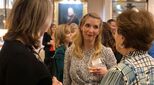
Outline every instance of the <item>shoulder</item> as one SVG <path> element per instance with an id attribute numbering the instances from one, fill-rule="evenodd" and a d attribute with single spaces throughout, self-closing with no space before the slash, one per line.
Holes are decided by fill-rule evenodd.
<path id="1" fill-rule="evenodd" d="M 103 45 L 102 48 L 103 52 L 112 52 L 112 49 L 109 47 L 107 47 Z"/>
<path id="2" fill-rule="evenodd" d="M 5 41 L 1 51 L 2 51 L 1 54 L 5 54 L 7 51 L 7 54 L 13 56 L 14 55 L 18 56 L 18 54 L 28 55 L 28 51 L 29 52 L 23 44 L 19 41 Z"/>
<path id="3" fill-rule="evenodd" d="M 102 51 L 101 52 L 105 55 L 114 55 L 114 54 L 111 48 L 109 47 L 102 46 Z"/>
<path id="4" fill-rule="evenodd" d="M 71 45 L 71 46 L 67 48 L 66 53 L 72 53 L 74 48 L 76 47 L 73 45 Z"/>
<path id="5" fill-rule="evenodd" d="M 0 54 L 0 58 L 2 59 L 6 59 L 2 61 L 8 60 L 5 63 L 5 67 L 8 68 L 10 68 L 9 71 L 10 74 L 16 76 L 16 77 L 25 76 L 29 77 L 30 79 L 34 79 L 33 78 L 38 80 L 45 77 L 50 76 L 48 71 L 44 64 L 37 59 L 33 53 L 34 52 L 32 52 L 24 47 L 24 45 L 23 45 L 19 42 L 14 41 L 12 42 L 5 42 L 4 47 L 3 46 L 2 50 Z M 24 74 L 19 74 L 18 72 L 22 72 Z M 0 63 L 2 63 L 1 60 Z"/>
<path id="6" fill-rule="evenodd" d="M 66 49 L 67 48 L 63 45 L 59 46 L 57 49 L 56 47 L 56 52 L 60 52 L 64 53 Z"/>

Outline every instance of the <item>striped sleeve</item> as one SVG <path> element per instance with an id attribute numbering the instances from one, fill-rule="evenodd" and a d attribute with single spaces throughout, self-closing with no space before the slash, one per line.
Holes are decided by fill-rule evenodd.
<path id="1" fill-rule="evenodd" d="M 123 78 L 123 74 L 118 70 L 115 68 L 110 69 L 109 71 L 103 78 L 100 85 L 125 85 Z"/>

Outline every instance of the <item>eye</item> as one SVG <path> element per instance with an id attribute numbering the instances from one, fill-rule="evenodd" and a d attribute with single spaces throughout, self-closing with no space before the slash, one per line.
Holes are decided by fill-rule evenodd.
<path id="1" fill-rule="evenodd" d="M 94 29 L 98 29 L 100 27 L 98 25 L 94 25 L 93 27 Z"/>
<path id="2" fill-rule="evenodd" d="M 85 27 L 89 28 L 91 25 L 87 23 L 86 25 L 85 23 Z"/>

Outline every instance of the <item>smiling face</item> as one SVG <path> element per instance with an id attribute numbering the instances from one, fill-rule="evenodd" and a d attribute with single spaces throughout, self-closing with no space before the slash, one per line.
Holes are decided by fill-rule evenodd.
<path id="1" fill-rule="evenodd" d="M 89 17 L 88 17 L 84 24 L 81 28 L 82 33 L 83 37 L 83 40 L 86 41 L 90 42 L 94 42 L 97 36 L 99 35 L 100 31 L 100 27 L 99 27 L 101 22 L 100 21 L 100 20 L 95 18 Z"/>

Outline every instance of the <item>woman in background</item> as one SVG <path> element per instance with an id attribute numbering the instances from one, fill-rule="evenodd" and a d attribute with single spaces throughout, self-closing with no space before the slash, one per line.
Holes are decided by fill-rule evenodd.
<path id="1" fill-rule="evenodd" d="M 109 25 L 105 22 L 103 22 L 103 26 L 102 29 L 103 27 L 102 34 L 102 44 L 107 47 L 110 47 L 114 53 L 114 54 L 116 58 L 118 64 L 121 60 L 122 58 L 122 56 L 116 49 L 115 44 L 115 40 L 113 35 L 110 29 L 111 29 Z"/>
<path id="2" fill-rule="evenodd" d="M 45 53 L 45 57 L 44 62 L 49 70 L 51 74 L 51 76 L 55 76 L 56 72 L 55 71 L 56 67 L 55 66 L 55 61 L 53 57 L 53 56 L 55 52 L 55 45 L 54 41 L 55 43 L 54 38 L 54 32 L 56 28 L 56 25 L 55 24 L 51 24 L 51 25 L 47 32 L 44 33 L 43 40 L 44 49 Z"/>
<path id="3" fill-rule="evenodd" d="M 63 82 L 63 74 L 64 64 L 64 60 L 65 52 L 69 45 L 72 41 L 71 37 L 71 33 L 70 26 L 66 24 L 62 24 L 60 25 L 59 25 L 57 29 L 55 31 L 55 44 L 56 48 L 54 56 L 56 64 L 56 76 L 59 81 Z"/>
<path id="4" fill-rule="evenodd" d="M 15 0 L 15 2 L 12 9 L 9 18 L 8 16 L 7 25 L 8 31 L 4 37 L 4 44 L 0 52 L 0 85 L 52 85 L 52 79 L 49 72 L 48 71 L 44 64 L 37 58 L 41 57 L 35 51 L 35 49 L 39 48 L 41 44 L 39 39 L 43 36 L 44 32 L 46 32 L 50 26 L 52 22 L 52 19 L 53 9 L 51 0 Z M 60 83 L 55 79 L 57 78 L 53 78 L 54 83 L 53 85 Z"/>
<path id="5" fill-rule="evenodd" d="M 76 34 L 78 30 L 78 25 L 76 23 L 72 23 L 71 22 L 70 27 L 71 32 L 72 40 L 74 39 Z"/>
<path id="6" fill-rule="evenodd" d="M 116 65 L 116 60 L 114 55 L 111 49 L 103 46 L 101 42 L 102 22 L 101 18 L 96 14 L 94 13 L 88 13 L 82 18 L 80 23 L 78 32 L 72 45 L 68 49 L 65 54 L 64 69 L 64 75 L 63 84 L 66 85 L 86 85 L 90 84 L 95 85 L 99 85 L 100 82 L 103 77 L 103 75 L 107 73 L 108 70 L 106 70 L 110 68 L 114 65 Z"/>

